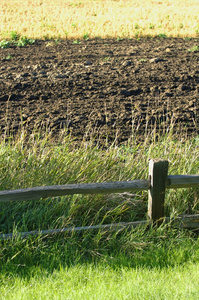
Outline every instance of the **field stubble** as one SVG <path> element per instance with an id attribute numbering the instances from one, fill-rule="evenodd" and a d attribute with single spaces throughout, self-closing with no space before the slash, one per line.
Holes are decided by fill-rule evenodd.
<path id="1" fill-rule="evenodd" d="M 96 1 L 92 0 L 88 1 L 70 0 L 72 1 L 58 0 L 39 0 L 35 1 L 23 0 L 2 0 L 0 4 L 0 12 L 1 24 L 0 39 L 7 38 L 12 31 L 16 31 L 21 35 L 25 35 L 30 38 L 38 39 L 43 38 L 65 38 L 74 39 L 86 37 L 94 38 L 97 37 L 106 38 L 110 37 L 115 38 L 129 38 L 147 36 L 155 36 L 160 34 L 164 34 L 175 37 L 185 37 L 189 36 L 194 37 L 198 36 L 199 32 L 199 22 L 198 18 L 199 12 L 198 0 L 180 0 L 174 1 L 170 0 L 162 1 L 153 0 L 127 1 Z"/>

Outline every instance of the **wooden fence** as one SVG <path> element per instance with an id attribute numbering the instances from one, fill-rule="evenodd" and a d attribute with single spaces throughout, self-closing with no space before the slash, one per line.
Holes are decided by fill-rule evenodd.
<path id="1" fill-rule="evenodd" d="M 130 226 L 135 227 L 139 225 L 154 223 L 160 225 L 165 220 L 170 220 L 164 217 L 164 202 L 166 189 L 187 188 L 195 188 L 199 187 L 199 175 L 168 175 L 168 161 L 157 159 L 149 161 L 149 180 L 137 180 L 122 182 L 109 182 L 85 184 L 74 184 L 47 186 L 5 191 L 0 191 L 0 202 L 31 200 L 43 198 L 61 196 L 75 194 L 103 194 L 118 193 L 144 190 L 148 190 L 148 220 L 142 221 L 123 223 L 100 225 L 80 227 L 76 227 L 57 229 L 37 231 L 23 232 L 19 233 L 20 237 L 25 237 L 29 235 L 48 234 L 84 230 L 102 228 L 108 229 L 109 228 L 117 228 L 117 229 Z M 186 215 L 178 217 L 174 220 L 183 228 L 199 228 L 199 214 L 194 215 Z M 0 235 L 0 239 L 8 239 L 13 237 L 12 233 Z"/>

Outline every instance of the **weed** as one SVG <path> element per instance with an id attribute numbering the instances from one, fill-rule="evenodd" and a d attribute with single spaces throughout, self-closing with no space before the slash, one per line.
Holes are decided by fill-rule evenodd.
<path id="1" fill-rule="evenodd" d="M 79 40 L 75 40 L 74 39 L 73 44 L 81 44 L 81 41 Z"/>
<path id="2" fill-rule="evenodd" d="M 187 50 L 190 52 L 195 52 L 199 51 L 199 47 L 198 46 L 194 46 L 191 48 Z"/>
<path id="3" fill-rule="evenodd" d="M 22 37 L 18 40 L 18 38 L 17 40 L 15 35 L 15 39 L 10 41 L 4 40 L 3 39 L 0 43 L 0 48 L 8 48 L 12 46 L 17 46 L 22 47 L 27 45 L 32 44 L 36 41 L 35 40 L 27 38 L 26 36 Z"/>
<path id="4" fill-rule="evenodd" d="M 15 31 L 11 31 L 11 33 L 10 33 L 12 41 L 16 41 L 19 40 L 20 36 L 20 34 L 19 34 Z"/>
<path id="5" fill-rule="evenodd" d="M 83 39 L 87 41 L 88 39 L 89 41 L 89 33 L 87 32 L 83 34 Z"/>
<path id="6" fill-rule="evenodd" d="M 72 23 L 72 27 L 75 28 L 77 27 L 77 23 Z"/>
<path id="7" fill-rule="evenodd" d="M 10 41 L 2 40 L 0 43 L 0 47 L 4 49 L 5 48 L 9 48 L 12 44 Z"/>
<path id="8" fill-rule="evenodd" d="M 44 40 L 49 40 L 50 38 L 49 39 L 49 34 L 46 34 L 43 36 Z"/>
<path id="9" fill-rule="evenodd" d="M 57 45 L 61 42 L 60 41 L 59 39 L 55 39 L 54 41 L 55 45 Z"/>
<path id="10" fill-rule="evenodd" d="M 123 39 L 123 37 L 122 39 L 119 35 L 117 38 L 117 41 L 122 41 Z"/>
<path id="11" fill-rule="evenodd" d="M 105 57 L 103 58 L 102 59 L 102 60 L 107 61 L 111 60 L 110 59 L 110 57 Z"/>
<path id="12" fill-rule="evenodd" d="M 3 59 L 7 60 L 11 60 L 12 58 L 13 57 L 9 54 Z"/>
<path id="13" fill-rule="evenodd" d="M 151 23 L 150 22 L 149 29 L 154 29 L 155 27 L 155 25 Z"/>
<path id="14" fill-rule="evenodd" d="M 146 62 L 148 60 L 144 58 L 142 58 L 138 60 L 141 62 Z"/>
<path id="15" fill-rule="evenodd" d="M 155 37 L 162 38 L 167 38 L 167 35 L 163 33 L 159 34 Z"/>
<path id="16" fill-rule="evenodd" d="M 15 43 L 16 46 L 23 47 L 27 45 L 32 45 L 35 41 L 35 40 L 27 38 L 26 36 L 22 37 Z"/>
<path id="17" fill-rule="evenodd" d="M 135 32 L 135 38 L 138 39 L 142 36 L 142 31 L 138 30 Z"/>

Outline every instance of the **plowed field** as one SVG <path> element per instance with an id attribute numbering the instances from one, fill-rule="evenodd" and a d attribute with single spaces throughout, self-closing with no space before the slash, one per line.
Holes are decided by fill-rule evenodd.
<path id="1" fill-rule="evenodd" d="M 100 136 L 101 140 L 109 137 L 110 142 L 116 138 L 120 144 L 136 134 L 138 139 L 143 139 L 155 129 L 160 132 L 165 132 L 173 126 L 175 133 L 193 135 L 199 134 L 199 39 L 182 39 L 160 38 L 158 39 L 122 40 L 100 39 L 84 41 L 61 41 L 57 43 L 53 41 L 37 41 L 32 45 L 24 47 L 13 47 L 5 49 L 0 49 L 0 130 L 3 135 L 6 131 L 17 132 L 23 126 L 29 134 L 36 128 L 43 131 L 50 131 L 55 138 L 63 128 L 79 141 L 92 136 Z"/>

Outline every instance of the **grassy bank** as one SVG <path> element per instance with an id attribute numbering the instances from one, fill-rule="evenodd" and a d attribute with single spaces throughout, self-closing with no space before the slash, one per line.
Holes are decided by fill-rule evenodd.
<path id="1" fill-rule="evenodd" d="M 131 1 L 122 0 L 118 1 L 98 1 L 92 0 L 88 1 L 44 0 L 40 1 L 18 0 L 2 0 L 0 4 L 1 21 L 0 34 L 0 39 L 10 38 L 10 34 L 15 31 L 22 36 L 37 39 L 43 38 L 47 39 L 52 38 L 67 38 L 74 39 L 99 37 L 104 38 L 110 37 L 114 38 L 131 38 L 145 36 L 149 36 L 153 37 L 157 35 L 163 36 L 184 37 L 197 37 L 199 33 L 199 19 L 198 21 L 199 8 L 197 0 L 180 0 L 174 1 L 170 0 L 162 1 L 153 1 L 149 0 Z"/>
<path id="2" fill-rule="evenodd" d="M 162 299 L 175 299 L 196 298 L 198 291 L 197 281 L 199 261 L 199 246 L 197 236 L 193 233 L 184 231 L 179 228 L 173 228 L 168 224 L 157 229 L 147 228 L 141 228 L 129 230 L 122 230 L 115 232 L 98 230 L 32 237 L 25 239 L 16 238 L 6 241 L 0 241 L 0 294 L 3 299 L 11 299 L 14 294 L 14 299 L 130 299 L 155 299 L 161 295 Z M 23 132 L 15 141 L 11 138 L 2 139 L 0 146 L 0 190 L 21 188 L 44 185 L 112 181 L 120 181 L 134 179 L 143 179 L 148 177 L 148 158 L 164 158 L 169 160 L 169 174 L 198 174 L 199 160 L 199 138 L 177 140 L 171 133 L 163 137 L 159 137 L 159 141 L 147 142 L 140 144 L 130 141 L 123 145 L 109 145 L 99 146 L 96 141 L 84 142 L 78 145 L 63 133 L 55 144 L 49 135 L 41 137 L 38 133 L 28 137 Z M 146 219 L 147 207 L 147 193 L 142 192 L 135 194 L 125 194 L 86 196 L 78 195 L 12 203 L 0 203 L 0 228 L 3 233 L 30 230 L 101 224 L 107 224 L 113 222 L 139 220 Z M 166 199 L 166 216 L 173 216 L 184 213 L 198 213 L 198 190 L 187 189 L 167 190 Z"/>
<path id="3" fill-rule="evenodd" d="M 117 181 L 126 181 L 136 179 L 148 179 L 148 161 L 152 158 L 163 158 L 169 160 L 169 174 L 173 175 L 178 174 L 197 174 L 199 166 L 199 141 L 198 137 L 177 139 L 172 133 L 156 139 L 150 140 L 146 139 L 144 143 L 138 143 L 134 140 L 130 140 L 124 144 L 117 146 L 117 142 L 110 145 L 104 141 L 104 145 L 100 144 L 95 140 L 89 142 L 83 140 L 81 144 L 77 144 L 66 135 L 60 133 L 60 139 L 54 143 L 49 134 L 41 137 L 39 133 L 28 136 L 22 131 L 21 135 L 16 139 L 8 138 L 2 140 L 0 146 L 0 189 L 5 190 L 23 188 L 46 185 L 79 183 L 83 183 Z M 96 211 L 102 211 L 102 215 L 111 220 L 117 221 L 129 219 L 130 220 L 136 216 L 130 215 L 133 206 L 140 209 L 140 213 L 145 217 L 146 211 L 147 192 L 142 191 L 137 194 L 115 195 L 109 195 L 67 196 L 65 200 L 61 198 L 39 200 L 37 205 L 33 202 L 25 202 L 10 204 L 13 209 L 19 210 L 18 205 L 22 208 L 40 205 L 44 208 L 43 222 L 46 213 L 46 220 L 50 226 L 50 216 L 52 212 L 58 210 L 57 215 L 60 215 L 62 210 L 67 211 L 72 209 L 74 214 L 78 216 L 75 226 L 81 225 L 78 219 L 83 219 L 87 226 L 86 215 L 89 222 L 94 222 L 94 218 L 97 222 L 106 221 L 100 217 L 100 213 L 96 215 Z M 167 190 L 166 213 L 169 215 L 173 214 L 192 213 L 197 211 L 197 206 L 198 196 L 196 191 L 189 189 L 179 189 L 175 191 Z M 117 217 L 113 217 L 108 210 L 108 208 L 114 207 L 116 203 L 120 206 L 121 212 L 117 211 L 113 212 Z M 22 227 L 22 220 L 18 219 L 17 223 L 23 231 L 28 227 L 31 231 L 33 225 L 28 226 L 25 222 Z M 65 218 L 61 217 L 64 225 L 68 217 L 66 213 Z M 9 215 L 3 220 L 9 225 Z M 31 217 L 27 216 L 28 225 L 31 221 Z M 6 211 L 7 204 L 2 204 Z M 36 218 L 41 218 L 36 212 Z M 49 210 L 45 210 L 46 205 Z M 85 211 L 85 216 L 81 213 Z"/>

